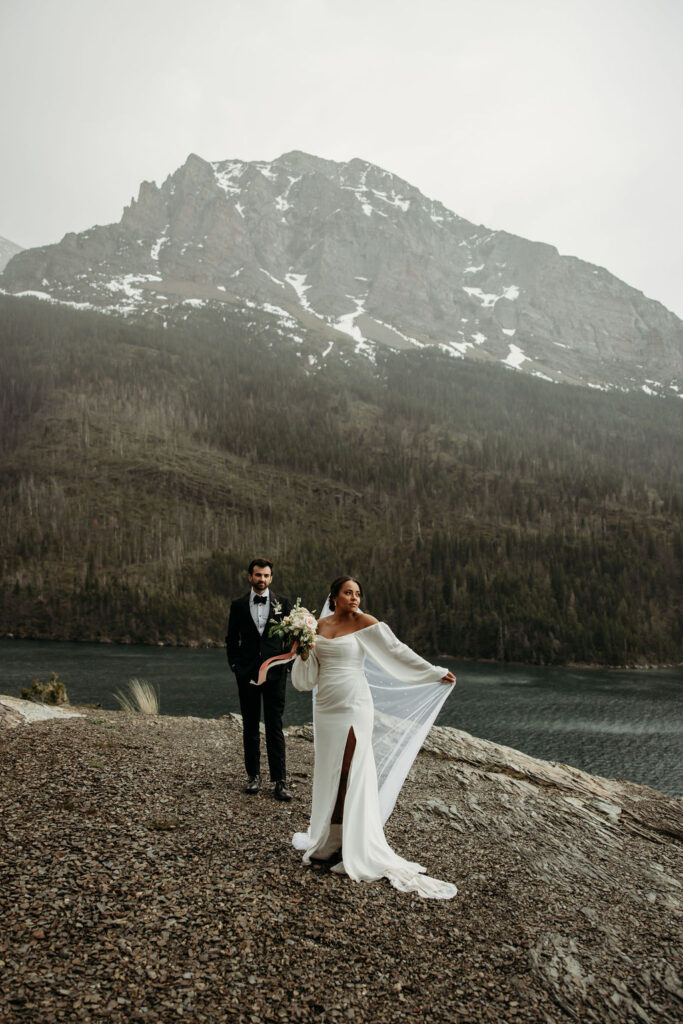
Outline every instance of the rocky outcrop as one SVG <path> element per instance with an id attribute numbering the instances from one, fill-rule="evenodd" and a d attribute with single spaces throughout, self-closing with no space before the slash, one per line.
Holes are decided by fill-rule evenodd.
<path id="1" fill-rule="evenodd" d="M 595 777 L 566 765 L 544 762 L 452 729 L 435 728 L 425 744 L 425 751 L 448 762 L 454 788 L 452 800 L 438 795 L 415 799 L 412 813 L 419 819 L 428 814 L 444 820 L 457 836 L 509 844 L 514 853 L 515 874 L 533 888 L 547 892 L 548 906 L 561 907 L 556 928 L 546 926 L 529 947 L 530 974 L 570 1017 L 609 1021 L 625 1019 L 648 1021 L 674 1019 L 683 994 L 674 948 L 668 944 L 680 925 L 683 908 L 680 856 L 683 833 L 683 801 L 666 798 L 647 787 Z M 655 940 L 650 949 L 651 958 L 647 966 L 632 956 L 634 938 L 639 931 L 652 934 L 642 915 L 649 919 L 653 912 L 661 918 L 667 940 L 661 948 Z M 605 975 L 596 963 L 604 957 L 612 959 L 612 970 Z M 584 922 L 581 927 L 565 928 L 566 914 Z"/>
<path id="2" fill-rule="evenodd" d="M 233 309 L 258 308 L 272 317 L 272 333 L 297 338 L 303 330 L 323 333 L 328 358 L 334 358 L 335 343 L 370 355 L 378 344 L 399 348 L 439 344 L 454 356 L 493 361 L 555 380 L 676 394 L 683 369 L 683 324 L 675 315 L 602 269 L 559 253 L 554 247 L 469 223 L 394 175 L 359 159 L 341 164 L 293 151 L 270 163 L 233 160 L 211 163 L 194 154 L 160 186 L 145 181 L 117 224 L 68 235 L 59 244 L 26 251 L 13 258 L 1 281 L 10 292 L 34 291 L 56 299 L 131 315 L 155 310 L 167 320 L 181 303 L 185 317 L 198 305 L 214 308 L 215 316 L 228 319 Z"/>
<path id="3" fill-rule="evenodd" d="M 58 724 L 51 720 L 4 732 L 0 752 L 3 789 L 0 931 L 0 1014 L 4 1020 L 159 1021 L 347 1020 L 556 1024 L 582 1020 L 596 1024 L 673 1023 L 680 1019 L 681 803 L 641 786 L 599 779 L 563 765 L 549 764 L 451 729 L 433 730 L 403 789 L 386 831 L 394 848 L 427 866 L 431 874 L 457 882 L 459 895 L 448 903 L 399 894 L 386 882 L 354 883 L 320 866 L 306 869 L 290 843 L 291 834 L 305 827 L 312 789 L 311 727 L 290 728 L 287 747 L 294 802 L 280 805 L 265 786 L 256 798 L 244 796 L 241 724 L 235 715 L 216 722 L 85 710 L 84 717 Z"/>
<path id="4" fill-rule="evenodd" d="M 14 728 L 20 725 L 55 719 L 66 719 L 76 717 L 82 717 L 81 713 L 69 708 L 51 706 L 46 704 L 21 699 L 5 695 L 0 695 L 0 728 Z"/>

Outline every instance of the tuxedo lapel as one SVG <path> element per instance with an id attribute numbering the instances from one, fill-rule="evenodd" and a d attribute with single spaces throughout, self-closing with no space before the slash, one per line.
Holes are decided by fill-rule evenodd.
<path id="1" fill-rule="evenodd" d="M 267 638 L 271 624 L 270 622 L 271 618 L 281 619 L 285 613 L 283 607 L 278 614 L 275 610 L 275 604 L 282 605 L 282 599 L 276 594 L 269 590 L 268 616 L 263 636 L 262 638 L 252 616 L 250 600 L 251 592 L 238 599 L 237 605 L 239 605 L 242 618 L 242 628 L 243 632 L 249 632 L 252 637 L 261 640 Z"/>
<path id="2" fill-rule="evenodd" d="M 251 613 L 250 598 L 250 593 L 247 593 L 240 601 L 242 609 L 244 624 L 247 629 L 251 629 L 256 637 L 259 637 L 259 633 Z"/>

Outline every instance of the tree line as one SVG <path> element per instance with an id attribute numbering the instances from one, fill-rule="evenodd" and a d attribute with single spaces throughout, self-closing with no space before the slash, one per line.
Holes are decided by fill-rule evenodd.
<path id="1" fill-rule="evenodd" d="M 299 346 L 275 337 L 257 314 L 199 312 L 187 321 L 137 323 L 0 296 L 0 498 L 4 515 L 0 536 L 0 633 L 23 636 L 175 643 L 222 642 L 228 600 L 245 588 L 244 568 L 254 553 L 267 553 L 276 563 L 279 589 L 319 608 L 328 581 L 343 570 L 357 574 L 365 585 L 367 607 L 425 653 L 539 663 L 593 662 L 607 665 L 680 661 L 682 628 L 676 590 L 681 558 L 681 401 L 553 385 L 499 368 L 450 359 L 436 350 L 402 353 L 379 351 L 376 364 L 346 354 L 322 364 L 322 340 L 309 334 Z"/>

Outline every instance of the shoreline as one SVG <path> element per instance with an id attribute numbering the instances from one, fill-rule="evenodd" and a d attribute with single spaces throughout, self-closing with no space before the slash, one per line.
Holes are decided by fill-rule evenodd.
<path id="1" fill-rule="evenodd" d="M 570 775 L 573 786 L 578 780 L 582 788 L 611 787 L 617 789 L 634 788 L 667 801 L 679 802 L 683 814 L 683 793 L 677 796 L 659 790 L 647 784 L 627 779 L 618 779 L 600 775 L 560 761 L 540 758 L 508 745 L 478 737 L 453 725 L 433 725 L 417 755 L 435 754 L 441 759 L 454 761 L 462 758 L 472 764 L 480 761 L 487 764 L 488 770 L 543 778 L 545 786 L 554 773 Z M 59 721 L 71 718 L 91 718 L 101 716 L 122 716 L 119 724 L 132 719 L 181 724 L 189 722 L 217 726 L 228 723 L 242 727 L 242 716 L 236 712 L 227 712 L 217 717 L 166 714 L 146 715 L 121 708 L 105 709 L 98 705 L 65 703 L 54 705 L 0 693 L 0 729 L 3 724 L 3 716 L 11 707 L 16 716 L 18 710 L 24 714 L 24 725 L 52 719 Z M 286 738 L 302 739 L 312 744 L 314 740 L 314 727 L 312 721 L 284 726 L 283 731 Z M 566 786 L 566 782 L 556 782 L 560 789 Z"/>
<path id="2" fill-rule="evenodd" d="M 496 659 L 471 658 L 440 652 L 433 655 L 434 659 L 445 659 L 456 662 L 486 665 L 506 666 L 548 670 L 557 669 L 575 669 L 585 671 L 653 671 L 669 669 L 683 669 L 683 662 L 654 664 L 646 663 L 615 665 L 606 663 L 558 662 L 549 663 L 501 661 Z M 201 642 L 194 641 L 180 642 L 117 640 L 109 638 L 77 638 L 30 636 L 17 636 L 12 633 L 0 634 L 0 639 L 16 642 L 63 643 L 129 647 L 134 646 L 157 648 L 196 650 L 225 649 L 225 643 L 209 639 Z"/>

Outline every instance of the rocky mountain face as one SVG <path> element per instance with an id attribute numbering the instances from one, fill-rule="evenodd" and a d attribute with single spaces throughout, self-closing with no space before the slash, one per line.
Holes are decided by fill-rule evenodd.
<path id="1" fill-rule="evenodd" d="M 13 256 L 22 251 L 22 247 L 10 240 L 0 235 L 0 271 L 4 270 L 7 264 Z"/>
<path id="2" fill-rule="evenodd" d="M 329 358 L 354 352 L 372 357 L 379 345 L 403 348 L 437 345 L 455 357 L 495 361 L 544 378 L 605 388 L 640 388 L 651 393 L 678 394 L 683 365 L 683 322 L 662 306 L 599 267 L 559 254 L 555 247 L 472 224 L 387 171 L 358 159 L 340 164 L 293 151 L 272 162 L 206 161 L 194 154 L 160 186 L 145 181 L 117 224 L 95 227 L 80 234 L 68 234 L 59 244 L 23 251 L 10 260 L 0 283 L 10 293 L 37 292 L 48 298 L 129 315 L 188 316 L 196 306 L 208 307 L 225 320 L 236 312 L 257 308 L 272 319 L 272 331 L 298 341 L 304 333 L 318 335 L 321 355 Z"/>

